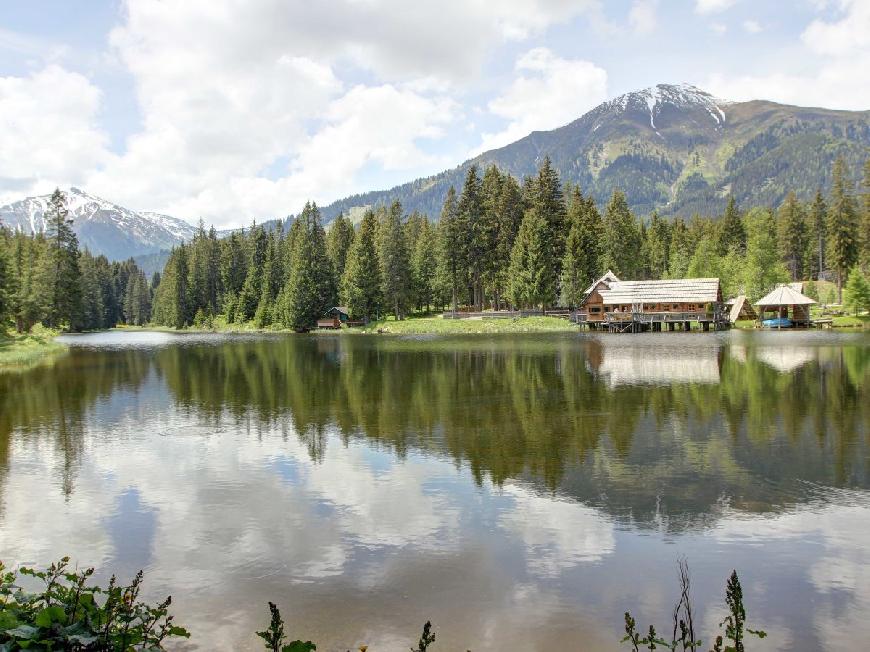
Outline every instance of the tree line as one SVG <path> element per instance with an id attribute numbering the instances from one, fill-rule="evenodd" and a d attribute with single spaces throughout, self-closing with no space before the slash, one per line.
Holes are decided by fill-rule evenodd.
<path id="1" fill-rule="evenodd" d="M 546 157 L 536 175 L 520 181 L 492 166 L 482 172 L 472 165 L 459 192 L 450 188 L 436 222 L 419 213 L 404 214 L 400 202 L 367 210 L 357 225 L 341 214 L 325 229 L 317 205 L 309 203 L 287 229 L 268 229 L 257 225 L 223 239 L 202 227 L 192 241 L 173 250 L 155 295 L 153 321 L 173 327 L 208 324 L 219 315 L 231 323 L 252 323 L 258 327 L 310 328 L 331 306 L 342 305 L 357 319 L 374 319 L 390 314 L 401 320 L 410 313 L 444 307 L 482 309 L 574 307 L 581 301 L 588 285 L 608 268 L 624 279 L 720 277 L 725 295 L 743 293 L 756 300 L 781 281 L 832 278 L 841 289 L 851 269 L 870 265 L 870 161 L 864 167 L 864 193 L 857 194 L 842 160 L 835 162 L 833 189 L 827 197 L 819 191 L 810 202 L 800 202 L 792 191 L 779 207 L 754 207 L 744 212 L 731 197 L 722 216 L 664 219 L 654 213 L 645 220 L 631 213 L 622 191 L 615 191 L 603 210 L 577 186 L 564 184 Z"/>
<path id="2" fill-rule="evenodd" d="M 27 332 L 38 322 L 49 327 L 74 331 L 105 329 L 121 323 L 143 325 L 151 321 L 151 284 L 132 260 L 111 262 L 104 256 L 94 256 L 86 250 L 81 251 L 69 217 L 65 196 L 60 190 L 55 190 L 50 199 L 46 217 L 45 233 L 26 235 L 0 226 L 0 334 L 11 325 L 19 333 Z M 158 274 L 152 283 L 160 283 Z"/>
<path id="3" fill-rule="evenodd" d="M 848 276 L 850 287 L 868 288 L 863 272 L 870 264 L 870 161 L 864 164 L 862 192 L 856 190 L 842 159 L 834 163 L 832 191 L 803 203 L 790 191 L 780 206 L 742 209 L 730 198 L 723 215 L 665 219 L 655 213 L 644 219 L 633 214 L 620 190 L 601 208 L 577 186 L 563 183 L 547 157 L 536 174 L 520 181 L 494 167 L 469 167 L 461 190 L 449 189 L 437 221 L 417 212 L 405 215 L 399 202 L 366 210 L 358 224 L 341 214 L 325 229 L 317 206 L 311 202 L 285 228 L 269 229 L 260 224 L 223 238 L 201 224 L 193 240 L 173 249 L 163 272 L 149 282 L 132 261 L 112 262 L 79 250 L 61 192 L 56 191 L 49 206 L 47 233 L 28 236 L 6 230 L 0 238 L 0 314 L 22 332 L 37 322 L 80 330 L 150 322 L 173 327 L 210 326 L 219 318 L 229 323 L 302 330 L 309 328 L 332 306 L 344 305 L 355 319 L 367 320 L 435 309 L 572 308 L 580 303 L 589 284 L 609 268 L 622 279 L 720 277 L 725 295 L 745 294 L 754 301 L 780 282 L 823 278 L 835 280 L 841 295 Z"/>

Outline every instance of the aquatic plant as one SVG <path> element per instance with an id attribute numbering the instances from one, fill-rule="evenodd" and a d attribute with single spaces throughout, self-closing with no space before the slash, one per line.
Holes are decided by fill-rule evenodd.
<path id="1" fill-rule="evenodd" d="M 683 652 L 700 650 L 703 642 L 695 637 L 690 590 L 691 586 L 688 566 L 686 560 L 680 560 L 678 564 L 680 591 L 680 597 L 673 611 L 673 626 L 671 640 L 667 640 L 658 635 L 653 625 L 649 626 L 647 634 L 643 636 L 638 632 L 636 621 L 628 611 L 624 613 L 626 635 L 622 639 L 623 643 L 629 643 L 634 651 L 638 652 L 642 649 L 654 650 L 659 648 Z M 762 630 L 754 630 L 746 627 L 746 613 L 743 601 L 742 589 L 736 571 L 733 571 L 726 584 L 726 603 L 729 613 L 719 626 L 725 626 L 725 636 L 717 635 L 711 652 L 745 652 L 745 639 L 747 634 L 762 638 L 766 637 L 766 632 Z"/>
<path id="2" fill-rule="evenodd" d="M 42 570 L 22 567 L 18 573 L 6 570 L 0 561 L 0 650 L 11 652 L 19 650 L 55 650 L 111 652 L 154 651 L 163 650 L 163 641 L 176 637 L 190 637 L 185 629 L 175 624 L 170 612 L 171 596 L 154 606 L 138 600 L 144 575 L 140 570 L 129 585 L 119 585 L 114 574 L 105 588 L 89 583 L 94 572 L 93 568 L 70 570 L 68 556 Z M 19 574 L 40 580 L 44 586 L 39 592 L 27 592 L 17 584 Z"/>

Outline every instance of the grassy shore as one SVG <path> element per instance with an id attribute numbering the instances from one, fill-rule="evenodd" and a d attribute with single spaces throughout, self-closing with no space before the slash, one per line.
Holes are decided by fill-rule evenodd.
<path id="1" fill-rule="evenodd" d="M 67 350 L 66 346 L 54 340 L 59 332 L 36 325 L 30 333 L 22 334 L 0 332 L 0 371 L 18 370 L 27 369 Z"/>
<path id="2" fill-rule="evenodd" d="M 365 332 L 379 332 L 395 334 L 443 334 L 488 333 L 524 333 L 570 331 L 578 328 L 565 319 L 555 317 L 493 318 L 444 319 L 440 315 L 430 317 L 414 317 L 399 321 L 391 318 L 372 322 L 360 331 Z"/>

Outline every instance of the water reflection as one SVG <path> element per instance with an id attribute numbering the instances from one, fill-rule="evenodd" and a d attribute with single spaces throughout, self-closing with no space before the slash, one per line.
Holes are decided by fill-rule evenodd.
<path id="1" fill-rule="evenodd" d="M 515 649 L 613 649 L 625 608 L 667 619 L 676 554 L 687 554 L 695 567 L 698 597 L 717 596 L 732 564 L 750 578 L 751 605 L 773 637 L 766 648 L 817 649 L 856 640 L 870 595 L 863 577 L 870 532 L 867 381 L 870 377 L 868 338 L 810 334 L 801 338 L 734 333 L 722 335 L 588 336 L 430 339 L 349 337 L 197 338 L 162 335 L 159 342 L 140 336 L 134 351 L 92 335 L 54 367 L 0 380 L 0 556 L 22 562 L 43 561 L 69 552 L 83 562 L 129 573 L 144 565 L 154 587 L 172 587 L 183 621 L 191 624 L 206 649 L 256 649 L 250 633 L 261 623 L 265 598 L 280 599 L 308 636 L 345 649 L 359 640 L 390 650 L 405 647 L 422 617 L 441 622 L 444 648 Z"/>

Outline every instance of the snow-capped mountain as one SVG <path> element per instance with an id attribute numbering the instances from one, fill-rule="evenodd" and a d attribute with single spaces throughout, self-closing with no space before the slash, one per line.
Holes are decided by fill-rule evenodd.
<path id="1" fill-rule="evenodd" d="M 169 216 L 148 212 L 137 212 L 92 195 L 74 187 L 65 192 L 70 217 L 82 248 L 86 248 L 95 254 L 102 254 L 113 260 L 118 260 L 168 249 L 193 237 L 196 228 L 185 221 Z M 46 224 L 45 216 L 50 195 L 28 198 L 0 207 L 0 224 L 15 230 L 31 233 L 44 231 Z"/>
<path id="2" fill-rule="evenodd" d="M 460 190 L 470 165 L 482 168 L 493 164 L 519 179 L 535 174 L 546 156 L 565 181 L 576 184 L 602 207 L 616 188 L 624 192 L 633 211 L 642 216 L 657 210 L 660 215 L 721 214 L 731 194 L 742 206 L 777 206 L 791 190 L 802 200 L 809 199 L 820 187 L 824 192 L 830 188 L 833 159 L 842 155 L 851 171 L 860 170 L 870 146 L 870 111 L 846 111 L 792 106 L 761 100 L 734 102 L 718 98 L 689 84 L 661 84 L 622 95 L 603 103 L 568 124 L 549 131 L 535 131 L 514 143 L 483 153 L 450 170 L 388 189 L 351 196 L 321 208 L 326 220 L 363 206 L 388 205 L 397 199 L 408 212 L 416 210 L 437 218 L 450 186 Z"/>

